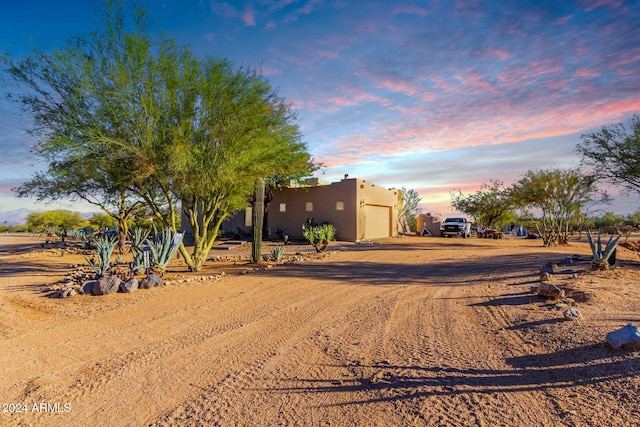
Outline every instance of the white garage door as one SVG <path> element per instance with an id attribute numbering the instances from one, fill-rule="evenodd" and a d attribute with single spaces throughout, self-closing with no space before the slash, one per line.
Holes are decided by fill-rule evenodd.
<path id="1" fill-rule="evenodd" d="M 365 239 L 383 238 L 391 236 L 391 207 L 386 206 L 366 205 L 365 208 Z"/>

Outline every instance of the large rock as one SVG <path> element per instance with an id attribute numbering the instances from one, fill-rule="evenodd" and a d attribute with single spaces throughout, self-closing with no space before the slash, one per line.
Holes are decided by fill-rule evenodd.
<path id="1" fill-rule="evenodd" d="M 139 285 L 137 280 L 134 278 L 130 278 L 129 280 L 121 282 L 120 286 L 119 287 L 119 291 L 124 293 L 128 293 L 134 290 L 138 289 Z"/>
<path id="2" fill-rule="evenodd" d="M 164 283 L 161 277 L 155 274 L 151 274 L 141 280 L 139 286 L 142 289 L 148 289 L 154 287 L 163 285 Z"/>
<path id="3" fill-rule="evenodd" d="M 583 317 L 581 313 L 578 309 L 574 308 L 569 308 L 563 312 L 563 316 L 565 320 L 571 320 L 569 321 L 577 320 L 581 319 Z"/>
<path id="4" fill-rule="evenodd" d="M 83 283 L 80 289 L 81 291 L 81 293 L 88 294 L 92 294 L 93 287 L 96 285 L 97 281 L 93 280 L 90 280 Z"/>
<path id="5" fill-rule="evenodd" d="M 640 329 L 632 324 L 629 324 L 622 328 L 607 334 L 606 339 L 609 344 L 612 347 L 617 350 L 625 349 L 630 350 L 636 350 L 640 349 Z"/>
<path id="6" fill-rule="evenodd" d="M 557 272 L 557 267 L 554 263 L 550 262 L 547 263 L 541 266 L 540 270 L 540 274 L 542 275 L 546 273 L 551 274 L 553 274 Z"/>
<path id="7" fill-rule="evenodd" d="M 105 295 L 109 293 L 116 292 L 119 288 L 121 281 L 117 276 L 110 275 L 101 277 L 95 284 L 92 289 L 92 295 Z"/>
<path id="8" fill-rule="evenodd" d="M 537 294 L 543 298 L 552 299 L 560 299 L 565 297 L 565 293 L 564 290 L 559 288 L 550 282 L 542 282 L 538 287 Z"/>

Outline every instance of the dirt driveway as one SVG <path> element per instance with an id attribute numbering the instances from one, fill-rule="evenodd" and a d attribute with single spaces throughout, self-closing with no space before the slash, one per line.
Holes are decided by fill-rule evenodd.
<path id="1" fill-rule="evenodd" d="M 504 240 L 425 238 L 390 239 L 373 245 L 342 244 L 331 256 L 236 275 L 246 265 L 212 263 L 200 275 L 217 274 L 226 267 L 229 273 L 217 280 L 191 281 L 132 293 L 50 299 L 42 289 L 66 275 L 70 264 L 83 263 L 82 257 L 43 250 L 38 243 L 23 237 L 0 236 L 0 425 L 17 426 L 170 426 L 471 426 L 631 426 L 640 425 L 640 364 L 636 353 L 614 352 L 603 343 L 606 333 L 630 323 L 640 324 L 638 289 L 639 257 L 621 248 L 618 253 L 620 267 L 614 272 L 586 273 L 587 262 L 561 268 L 556 281 L 574 297 L 585 318 L 574 323 L 562 320 L 562 310 L 529 292 L 541 264 L 576 254 L 589 255 L 588 244 L 574 241 L 569 247 L 546 249 L 537 241 L 514 238 Z M 174 268 L 173 275 L 188 276 Z"/>

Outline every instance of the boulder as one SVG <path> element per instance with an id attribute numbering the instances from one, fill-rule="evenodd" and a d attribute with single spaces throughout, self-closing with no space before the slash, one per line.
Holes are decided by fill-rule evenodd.
<path id="1" fill-rule="evenodd" d="M 583 317 L 581 313 L 578 309 L 574 308 L 569 308 L 563 312 L 563 316 L 565 320 L 578 320 Z"/>
<path id="2" fill-rule="evenodd" d="M 138 289 L 139 283 L 138 285 L 138 281 L 134 278 L 130 278 L 129 280 L 121 282 L 120 286 L 119 287 L 119 291 L 124 293 L 128 293 L 134 290 Z"/>
<path id="3" fill-rule="evenodd" d="M 636 350 L 640 349 L 640 329 L 632 324 L 629 324 L 624 327 L 615 331 L 611 332 L 606 335 L 606 339 L 611 347 L 617 350 L 625 349 L 630 350 Z"/>
<path id="4" fill-rule="evenodd" d="M 554 299 L 560 299 L 565 297 L 565 292 L 550 282 L 542 282 L 538 287 L 537 294 L 543 298 Z"/>
<path id="5" fill-rule="evenodd" d="M 97 282 L 98 281 L 92 280 L 91 280 L 83 283 L 80 289 L 81 293 L 88 294 L 92 294 L 93 287 L 94 287 Z"/>
<path id="6" fill-rule="evenodd" d="M 164 283 L 161 277 L 155 274 L 151 274 L 144 278 L 140 281 L 139 288 L 144 289 L 148 289 L 154 287 L 163 285 Z"/>
<path id="7" fill-rule="evenodd" d="M 115 292 L 119 289 L 121 281 L 117 276 L 109 275 L 101 278 L 96 282 L 92 289 L 92 295 L 105 295 L 112 292 Z"/>
<path id="8" fill-rule="evenodd" d="M 539 280 L 541 282 L 550 282 L 553 280 L 553 276 L 551 273 L 545 272 L 546 273 L 542 273 Z"/>
<path id="9" fill-rule="evenodd" d="M 553 263 L 549 262 L 541 266 L 540 270 L 540 274 L 542 275 L 546 273 L 550 274 L 554 274 L 557 270 L 557 266 Z"/>

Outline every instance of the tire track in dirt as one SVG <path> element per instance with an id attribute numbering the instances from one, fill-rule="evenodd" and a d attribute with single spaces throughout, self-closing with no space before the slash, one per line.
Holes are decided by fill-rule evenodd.
<path id="1" fill-rule="evenodd" d="M 336 398 L 330 393 L 316 392 L 309 388 L 309 383 L 329 385 L 351 374 L 344 367 L 336 365 L 343 359 L 340 342 L 348 342 L 351 346 L 355 339 L 362 339 L 362 334 L 355 332 L 364 329 L 359 326 L 368 318 L 372 318 L 367 302 L 359 298 L 349 298 L 354 291 L 359 291 L 361 287 L 331 285 L 328 289 L 339 290 L 339 294 L 323 292 L 314 303 L 318 307 L 301 318 L 296 322 L 291 323 L 291 315 L 284 310 L 271 314 L 269 332 L 266 336 L 258 335 L 246 340 L 244 354 L 252 354 L 253 347 L 267 348 L 266 357 L 258 358 L 235 376 L 218 383 L 203 393 L 193 402 L 187 402 L 169 413 L 154 425 L 198 425 L 198 421 L 190 422 L 196 414 L 200 414 L 199 421 L 213 425 L 257 425 L 262 423 L 290 425 L 308 425 L 314 418 L 323 416 L 314 413 L 314 409 L 323 407 L 327 401 Z M 374 289 L 369 288 L 367 292 L 373 301 L 382 294 L 387 294 L 392 290 L 380 288 Z M 308 301 L 298 301 L 295 305 L 295 310 L 309 309 Z M 348 313 L 343 317 L 333 317 L 334 313 Z M 315 285 L 321 288 L 330 285 Z"/>
<path id="2" fill-rule="evenodd" d="M 303 294 L 312 294 L 310 287 L 299 286 L 273 287 L 263 287 L 259 290 L 248 290 L 246 301 L 259 300 L 262 304 L 239 303 L 238 298 L 243 299 L 242 294 L 234 301 L 212 309 L 204 301 L 190 306 L 198 313 L 192 317 L 165 308 L 143 328 L 155 330 L 159 337 L 171 337 L 153 341 L 142 347 L 137 346 L 125 347 L 126 351 L 116 352 L 107 351 L 108 357 L 98 358 L 98 362 L 86 363 L 78 370 L 68 369 L 62 372 L 40 376 L 29 381 L 37 383 L 38 387 L 32 387 L 29 399 L 73 402 L 80 413 L 90 407 L 93 414 L 92 418 L 80 420 L 86 422 L 114 419 L 125 413 L 132 404 L 111 399 L 98 402 L 93 397 L 106 394 L 106 390 L 127 390 L 130 402 L 135 402 L 136 410 L 141 414 L 133 418 L 143 423 L 156 407 L 161 407 L 166 400 L 173 400 L 186 393 L 194 394 L 194 388 L 184 378 L 195 380 L 206 373 L 209 363 L 215 366 L 216 358 L 235 349 L 227 343 L 217 345 L 216 341 L 225 341 L 230 332 L 234 332 L 239 342 L 248 338 L 237 331 L 264 320 L 271 308 L 279 305 L 284 300 L 301 298 Z M 66 393 L 60 393 L 58 383 L 54 380 L 61 377 L 71 378 Z M 141 327 L 132 322 L 124 326 L 128 329 Z M 166 388 L 155 390 L 153 384 L 166 384 Z M 117 337 L 106 333 L 102 336 L 117 341 Z M 38 421 L 46 424 L 48 417 L 42 416 Z M 75 414 L 69 414 L 69 421 L 75 420 Z M 182 377 L 181 381 L 175 382 L 176 377 Z M 185 323 L 192 325 L 185 329 Z M 53 383 L 51 388 L 46 383 Z M 118 331 L 110 331 L 116 335 Z M 81 362 L 77 358 L 74 363 Z M 165 396 L 175 396 L 169 399 Z"/>

